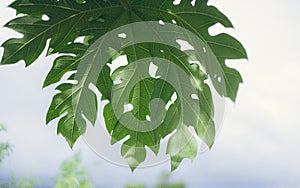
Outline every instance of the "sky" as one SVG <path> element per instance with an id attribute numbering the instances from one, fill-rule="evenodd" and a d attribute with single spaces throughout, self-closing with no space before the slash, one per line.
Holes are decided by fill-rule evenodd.
<path id="1" fill-rule="evenodd" d="M 214 0 L 209 2 L 218 7 L 233 23 L 235 29 L 225 29 L 218 25 L 210 29 L 211 35 L 223 31 L 234 36 L 244 44 L 249 56 L 249 61 L 243 60 L 227 61 L 228 65 L 237 68 L 243 77 L 244 83 L 240 87 L 236 103 L 227 102 L 226 114 L 223 121 L 222 126 L 212 150 L 198 156 L 193 162 L 186 160 L 172 175 L 172 181 L 185 181 L 189 187 L 270 187 L 300 187 L 300 129 L 298 115 L 300 111 L 300 79 L 298 75 L 300 71 L 299 34 L 300 2 L 296 0 L 268 0 L 260 1 Z M 51 67 L 51 63 L 55 57 L 45 57 L 45 52 L 33 65 L 25 68 L 23 61 L 14 65 L 0 66 L 0 122 L 6 125 L 8 133 L 2 133 L 0 140 L 8 140 L 15 146 L 12 154 L 0 168 L 0 181 L 14 174 L 18 176 L 26 174 L 40 177 L 45 185 L 53 180 L 55 176 L 59 171 L 59 165 L 63 160 L 77 152 L 81 151 L 84 164 L 89 168 L 95 184 L 111 187 L 117 187 L 122 184 L 136 182 L 152 184 L 163 171 L 169 171 L 169 162 L 150 168 L 137 169 L 133 175 L 129 169 L 112 164 L 100 158 L 80 139 L 73 152 L 61 136 L 57 136 L 55 122 L 46 127 L 45 116 L 51 101 L 51 97 L 55 94 L 54 86 L 42 89 L 42 84 L 46 74 Z M 0 45 L 11 36 L 18 36 L 15 32 L 3 27 L 6 22 L 14 17 L 14 10 L 5 7 L 13 0 L 0 0 Z M 0 58 L 3 52 L 1 47 L 0 52 Z"/>

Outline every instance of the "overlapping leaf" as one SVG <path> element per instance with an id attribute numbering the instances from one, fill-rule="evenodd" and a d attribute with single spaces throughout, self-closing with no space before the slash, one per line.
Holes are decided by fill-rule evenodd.
<path id="1" fill-rule="evenodd" d="M 198 136 L 210 146 L 214 143 L 213 104 L 210 89 L 204 82 L 208 77 L 212 79 L 213 84 L 218 93 L 235 101 L 239 85 L 242 81 L 240 74 L 234 69 L 225 66 L 225 59 L 234 59 L 247 58 L 244 48 L 237 40 L 226 34 L 221 34 L 214 36 L 208 35 L 208 28 L 219 22 L 226 27 L 232 27 L 231 22 L 215 7 L 207 5 L 207 0 L 198 0 L 194 7 L 189 0 L 182 1 L 179 5 L 174 5 L 172 1 L 107 0 L 109 1 L 95 0 L 78 1 L 72 0 L 51 0 L 47 1 L 33 0 L 17 0 L 9 6 L 24 15 L 9 22 L 6 26 L 22 34 L 22 38 L 10 39 L 1 45 L 5 48 L 1 64 L 12 64 L 24 59 L 27 66 L 34 62 L 46 47 L 46 43 L 50 39 L 48 50 L 48 54 L 58 53 L 63 54 L 54 61 L 53 66 L 44 83 L 45 87 L 58 82 L 65 74 L 76 70 L 79 63 L 93 42 L 114 28 L 135 22 L 146 21 L 157 21 L 161 20 L 166 23 L 174 23 L 189 30 L 202 40 L 208 49 L 203 49 L 211 52 L 213 61 L 217 62 L 223 75 L 221 79 L 205 62 L 201 62 L 206 72 L 202 72 L 196 64 L 190 65 L 188 56 L 173 47 L 160 44 L 138 44 L 123 50 L 122 54 L 127 55 L 129 65 L 135 61 L 143 58 L 158 57 L 169 60 L 179 66 L 188 74 L 199 99 L 195 103 L 200 106 L 200 113 L 190 115 L 197 122 L 193 126 Z M 108 131 L 114 140 L 118 141 L 129 135 L 130 137 L 123 145 L 121 153 L 127 160 L 133 170 L 145 159 L 146 153 L 145 146 L 150 147 L 154 153 L 158 153 L 160 140 L 175 131 L 168 144 L 168 153 L 171 157 L 173 170 L 177 168 L 183 158 L 194 158 L 197 151 L 197 144 L 187 129 L 187 124 L 178 126 L 181 114 L 180 107 L 183 103 L 179 97 L 167 110 L 165 118 L 161 126 L 154 130 L 146 133 L 140 133 L 128 129 L 117 120 L 110 102 L 105 108 L 104 115 Z M 61 84 L 57 87 L 58 93 L 54 97 L 47 116 L 47 123 L 59 117 L 58 128 L 58 133 L 62 134 L 71 146 L 75 143 L 79 136 L 85 133 L 86 126 L 83 115 L 94 124 L 97 114 L 94 110 L 90 113 L 83 111 L 79 104 L 83 102 L 86 89 L 90 83 L 77 84 L 74 75 L 67 79 L 71 82 Z M 138 83 L 131 92 L 131 102 L 134 116 L 141 120 L 146 120 L 147 115 L 151 116 L 150 99 L 161 98 L 166 104 L 176 90 L 162 79 L 153 78 L 144 80 Z M 110 100 L 114 77 L 123 78 L 127 76 L 126 67 L 122 67 L 111 75 L 109 67 L 105 65 L 95 85 L 106 99 Z M 96 95 L 89 91 L 88 95 L 92 97 L 88 104 L 97 109 Z M 76 38 L 85 37 L 84 43 L 75 43 Z M 183 144 L 179 151 L 174 152 L 178 144 Z M 195 58 L 201 58 L 199 54 L 195 54 Z"/>

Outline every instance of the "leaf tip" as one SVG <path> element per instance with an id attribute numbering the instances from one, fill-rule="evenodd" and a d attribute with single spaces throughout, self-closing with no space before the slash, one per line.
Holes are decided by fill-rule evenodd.
<path id="1" fill-rule="evenodd" d="M 178 156 L 173 156 L 175 157 L 171 157 L 171 172 L 173 172 L 177 169 L 178 169 L 179 166 L 183 160 L 183 158 Z"/>
<path id="2" fill-rule="evenodd" d="M 134 171 L 135 171 L 137 167 L 135 166 L 130 166 L 131 172 L 134 173 Z"/>
<path id="3" fill-rule="evenodd" d="M 51 85 L 52 84 L 50 84 L 46 81 L 45 80 L 42 86 L 43 90 L 44 89 Z"/>
<path id="4" fill-rule="evenodd" d="M 208 145 L 209 149 L 211 150 L 214 144 L 214 142 L 212 142 L 212 143 Z"/>
<path id="5" fill-rule="evenodd" d="M 73 151 L 74 147 L 76 140 L 75 141 L 67 139 L 66 140 L 68 143 L 69 146 Z"/>

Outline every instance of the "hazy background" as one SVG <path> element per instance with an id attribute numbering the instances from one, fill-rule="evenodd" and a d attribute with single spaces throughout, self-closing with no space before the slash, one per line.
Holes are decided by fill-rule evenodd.
<path id="1" fill-rule="evenodd" d="M 252 1 L 222 0 L 215 0 L 210 3 L 215 5 L 228 16 L 235 26 L 235 30 L 227 29 L 225 31 L 237 37 L 246 47 L 249 57 L 249 61 L 231 61 L 230 66 L 236 67 L 241 73 L 244 79 L 244 84 L 240 86 L 237 100 L 235 104 L 229 102 L 221 131 L 212 150 L 198 157 L 193 163 L 187 160 L 171 175 L 174 181 L 183 180 L 191 187 L 300 187 L 300 128 L 299 124 L 300 102 L 300 61 L 299 45 L 300 21 L 300 1 L 294 0 L 281 1 L 277 0 Z M 53 86 L 42 90 L 42 84 L 46 74 L 51 67 L 51 63 L 54 57 L 44 57 L 44 53 L 32 66 L 25 68 L 23 62 L 8 66 L 0 66 L 0 122 L 7 126 L 8 132 L 0 135 L 0 141 L 8 140 L 15 146 L 13 154 L 0 166 L 0 182 L 10 177 L 13 173 L 18 176 L 27 174 L 41 178 L 41 184 L 47 185 L 59 171 L 59 164 L 67 157 L 72 155 L 77 151 L 81 150 L 84 162 L 89 168 L 95 184 L 117 187 L 128 182 L 138 182 L 151 184 L 155 181 L 162 171 L 169 171 L 169 163 L 146 169 L 139 169 L 133 174 L 126 168 L 119 167 L 102 160 L 90 150 L 84 142 L 80 139 L 73 152 L 61 136 L 57 136 L 55 122 L 50 126 L 45 126 L 45 116 L 52 97 L 55 92 Z M 5 7 L 13 0 L 0 0 L 0 45 L 9 38 L 16 35 L 16 33 L 2 26 L 15 15 L 14 10 Z M 211 32 L 218 32 L 223 27 L 217 26 Z M 1 47 L 0 52 L 0 58 L 3 52 Z"/>

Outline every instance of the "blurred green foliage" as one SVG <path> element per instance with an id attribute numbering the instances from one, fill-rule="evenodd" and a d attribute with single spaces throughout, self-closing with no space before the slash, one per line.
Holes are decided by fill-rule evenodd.
<path id="1" fill-rule="evenodd" d="M 56 176 L 53 188 L 92 188 L 96 187 L 92 184 L 92 179 L 86 167 L 82 165 L 80 152 L 66 160 L 61 164 L 61 172 Z M 38 180 L 27 175 L 17 178 L 14 176 L 6 183 L 0 184 L 0 188 L 27 188 L 42 187 L 38 186 L 39 182 Z M 186 187 L 183 182 L 179 182 L 171 183 L 170 180 L 170 173 L 163 173 L 159 178 L 154 188 L 184 188 Z M 7 156 L 12 152 L 12 145 L 7 142 L 0 142 L 0 165 Z M 126 188 L 146 188 L 146 186 L 142 184 L 129 184 L 124 186 Z M 0 133 L 7 131 L 4 125 L 0 124 Z"/>
<path id="2" fill-rule="evenodd" d="M 12 177 L 9 181 L 9 182 L 1 184 L 0 185 L 1 188 L 33 188 L 38 182 L 38 180 L 31 178 L 28 176 L 23 176 L 18 179 L 14 176 L 12 176 Z M 13 146 L 10 143 L 6 142 L 0 142 L 0 164 L 11 154 Z M 2 124 L 0 124 L 0 133 L 6 131 L 6 127 Z"/>
<path id="3" fill-rule="evenodd" d="M 124 187 L 126 188 L 146 188 L 144 185 L 140 184 L 129 184 Z"/>
<path id="4" fill-rule="evenodd" d="M 0 164 L 2 163 L 5 158 L 9 156 L 9 155 L 12 151 L 12 145 L 10 143 L 6 142 L 0 142 Z M 2 124 L 0 124 L 0 133 L 3 132 L 7 131 L 6 130 L 5 126 Z"/>
<path id="5" fill-rule="evenodd" d="M 186 186 L 184 182 L 170 182 L 170 173 L 162 173 L 159 178 L 155 186 L 153 187 L 156 188 L 186 188 Z M 124 187 L 126 188 L 146 188 L 146 186 L 141 184 L 129 184 Z"/>
<path id="6" fill-rule="evenodd" d="M 18 179 L 14 176 L 13 176 L 7 184 L 0 185 L 1 188 L 34 188 L 37 184 L 38 186 L 39 181 L 37 179 L 27 176 L 23 176 Z"/>
<path id="7" fill-rule="evenodd" d="M 63 162 L 61 168 L 61 173 L 56 176 L 56 180 L 54 185 L 53 188 L 93 188 L 91 176 L 90 176 L 88 171 L 81 163 L 81 158 L 79 153 L 77 153 L 71 158 Z"/>
<path id="8" fill-rule="evenodd" d="M 159 178 L 159 179 L 156 185 L 155 184 L 155 188 L 184 188 L 186 187 L 184 182 L 179 182 L 171 183 L 170 180 L 170 173 L 163 173 Z"/>

